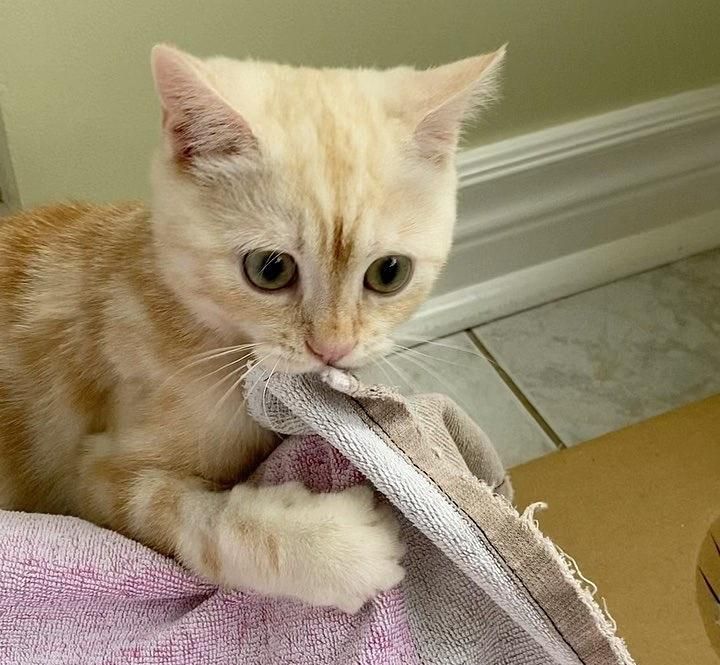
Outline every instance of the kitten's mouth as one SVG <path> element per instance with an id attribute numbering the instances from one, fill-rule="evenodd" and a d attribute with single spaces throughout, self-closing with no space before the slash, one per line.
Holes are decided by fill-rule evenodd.
<path id="1" fill-rule="evenodd" d="M 326 362 L 310 352 L 303 354 L 295 353 L 291 354 L 285 353 L 280 353 L 266 357 L 256 358 L 253 364 L 262 366 L 265 370 L 290 374 L 319 374 L 331 370 L 336 370 L 350 372 L 360 369 L 364 363 L 355 361 L 350 363 L 343 358 L 335 362 Z"/>
<path id="2" fill-rule="evenodd" d="M 320 360 L 307 354 L 281 352 L 264 357 L 254 359 L 253 364 L 262 367 L 263 369 L 272 373 L 279 372 L 296 375 L 315 373 L 320 373 L 327 370 L 330 366 L 324 363 Z"/>
<path id="3" fill-rule="evenodd" d="M 335 362 L 325 362 L 319 359 L 313 357 L 310 358 L 308 363 L 309 367 L 298 373 L 322 373 L 331 370 L 345 371 L 350 372 L 358 369 L 361 367 L 361 363 L 347 363 L 342 360 Z"/>

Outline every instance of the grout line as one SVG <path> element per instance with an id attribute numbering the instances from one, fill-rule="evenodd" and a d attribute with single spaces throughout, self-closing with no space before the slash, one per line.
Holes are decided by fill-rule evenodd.
<path id="1" fill-rule="evenodd" d="M 492 355 L 472 329 L 464 331 L 468 336 L 479 352 L 489 361 L 496 372 L 530 415 L 553 442 L 558 449 L 565 449 L 567 446 L 521 390 L 519 387 L 500 364 Z"/>

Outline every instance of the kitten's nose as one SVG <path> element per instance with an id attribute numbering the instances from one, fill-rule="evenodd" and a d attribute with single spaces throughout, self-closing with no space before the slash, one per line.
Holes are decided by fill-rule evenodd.
<path id="1" fill-rule="evenodd" d="M 328 365 L 333 365 L 349 354 L 355 348 L 356 342 L 342 342 L 334 340 L 330 341 L 319 341 L 313 338 L 309 338 L 306 342 L 308 348 L 311 353 Z"/>

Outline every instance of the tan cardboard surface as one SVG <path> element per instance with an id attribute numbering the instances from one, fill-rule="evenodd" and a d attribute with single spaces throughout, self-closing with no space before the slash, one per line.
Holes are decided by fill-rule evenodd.
<path id="1" fill-rule="evenodd" d="M 720 537 L 716 520 L 720 520 L 720 395 L 518 467 L 511 471 L 518 508 L 539 500 L 549 503 L 548 510 L 536 513 L 541 529 L 578 562 L 581 572 L 599 586 L 598 601 L 603 596 L 622 636 L 639 665 L 719 665 L 720 657 L 719 607 L 711 589 L 720 593 L 720 553 L 710 531 Z"/>
<path id="2" fill-rule="evenodd" d="M 698 602 L 706 630 L 716 651 L 720 655 L 720 517 L 712 526 L 701 546 L 696 577 Z"/>

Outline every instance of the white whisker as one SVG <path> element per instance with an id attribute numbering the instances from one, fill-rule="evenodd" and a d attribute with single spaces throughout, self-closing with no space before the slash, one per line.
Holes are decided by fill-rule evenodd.
<path id="1" fill-rule="evenodd" d="M 496 361 L 477 350 L 473 350 L 432 340 L 416 338 L 402 334 L 398 338 L 404 338 L 418 345 L 429 345 L 464 353 L 481 359 L 494 365 L 498 365 Z"/>
<path id="2" fill-rule="evenodd" d="M 423 357 L 438 362 L 461 368 L 465 368 L 468 366 L 453 362 L 446 359 L 442 358 L 418 351 L 414 348 L 407 347 L 395 344 L 393 346 L 401 352 L 399 355 L 411 354 Z"/>
<path id="3" fill-rule="evenodd" d="M 202 391 L 200 395 L 203 396 L 209 394 L 224 383 L 230 378 L 235 376 L 247 368 L 247 363 L 236 368 L 226 373 L 226 375 L 221 378 L 208 388 Z M 245 358 L 241 359 L 245 361 Z"/>
<path id="4" fill-rule="evenodd" d="M 194 361 L 184 367 L 191 367 L 199 363 L 227 355 L 236 352 L 254 348 L 262 345 L 262 343 L 254 343 L 252 344 L 245 344 L 215 349 L 189 356 Z"/>
<path id="5" fill-rule="evenodd" d="M 243 398 L 237 407 L 230 422 L 234 422 L 236 418 L 240 415 L 247 401 L 247 397 L 252 391 L 258 383 L 265 376 L 264 372 L 263 374 L 253 385 L 249 390 L 245 390 L 245 394 Z M 267 358 L 271 357 L 272 353 L 259 360 L 258 363 L 265 361 Z M 244 378 L 245 374 L 244 376 L 240 378 Z"/>
<path id="6" fill-rule="evenodd" d="M 263 344 L 261 341 L 256 343 L 246 343 L 224 347 L 219 347 L 205 351 L 194 354 L 190 357 L 197 358 L 213 354 L 217 352 L 227 351 L 253 347 L 259 346 Z"/>
<path id="7" fill-rule="evenodd" d="M 188 364 L 181 367 L 170 374 L 165 380 L 163 385 L 181 373 L 189 369 L 202 363 L 250 348 L 260 346 L 260 342 L 253 344 L 248 344 L 238 345 L 231 347 L 224 347 L 212 350 L 191 356 L 194 360 Z"/>
<path id="8" fill-rule="evenodd" d="M 265 401 L 268 388 L 270 381 L 277 366 L 282 358 L 280 354 L 267 379 L 263 390 L 261 404 L 262 402 L 263 411 L 266 419 L 269 419 L 267 412 Z"/>
<path id="9" fill-rule="evenodd" d="M 453 399 L 461 399 L 457 393 L 456 388 L 451 385 L 439 374 L 435 372 L 429 367 L 426 366 L 420 359 L 410 356 L 406 356 L 406 359 L 413 363 L 423 371 L 440 383 L 440 384 L 448 393 Z"/>
<path id="10" fill-rule="evenodd" d="M 218 413 L 222 406 L 241 383 L 245 377 L 252 369 L 250 366 L 230 387 L 224 394 L 216 404 L 209 415 L 209 419 L 213 417 Z M 268 354 L 257 362 L 260 363 L 267 359 L 271 354 Z"/>
<path id="11" fill-rule="evenodd" d="M 253 392 L 256 387 L 266 376 L 265 370 L 263 370 L 263 375 L 257 379 L 253 385 L 245 391 L 245 395 L 240 405 L 242 408 L 245 404 L 249 395 Z M 261 362 L 268 359 L 272 354 L 269 354 L 263 358 Z"/>
<path id="12" fill-rule="evenodd" d="M 218 373 L 227 368 L 245 361 L 252 356 L 252 352 L 251 352 L 220 367 L 202 376 L 193 378 L 190 382 L 190 384 L 202 381 Z"/>
<path id="13" fill-rule="evenodd" d="M 407 376 L 398 368 L 387 358 L 383 357 L 382 360 L 399 376 L 410 392 L 413 392 L 413 387 L 412 382 L 408 380 Z"/>
<path id="14" fill-rule="evenodd" d="M 394 385 L 394 381 L 393 379 L 388 373 L 385 369 L 377 360 L 373 359 L 372 361 L 375 366 L 380 370 L 387 379 L 389 385 Z"/>

